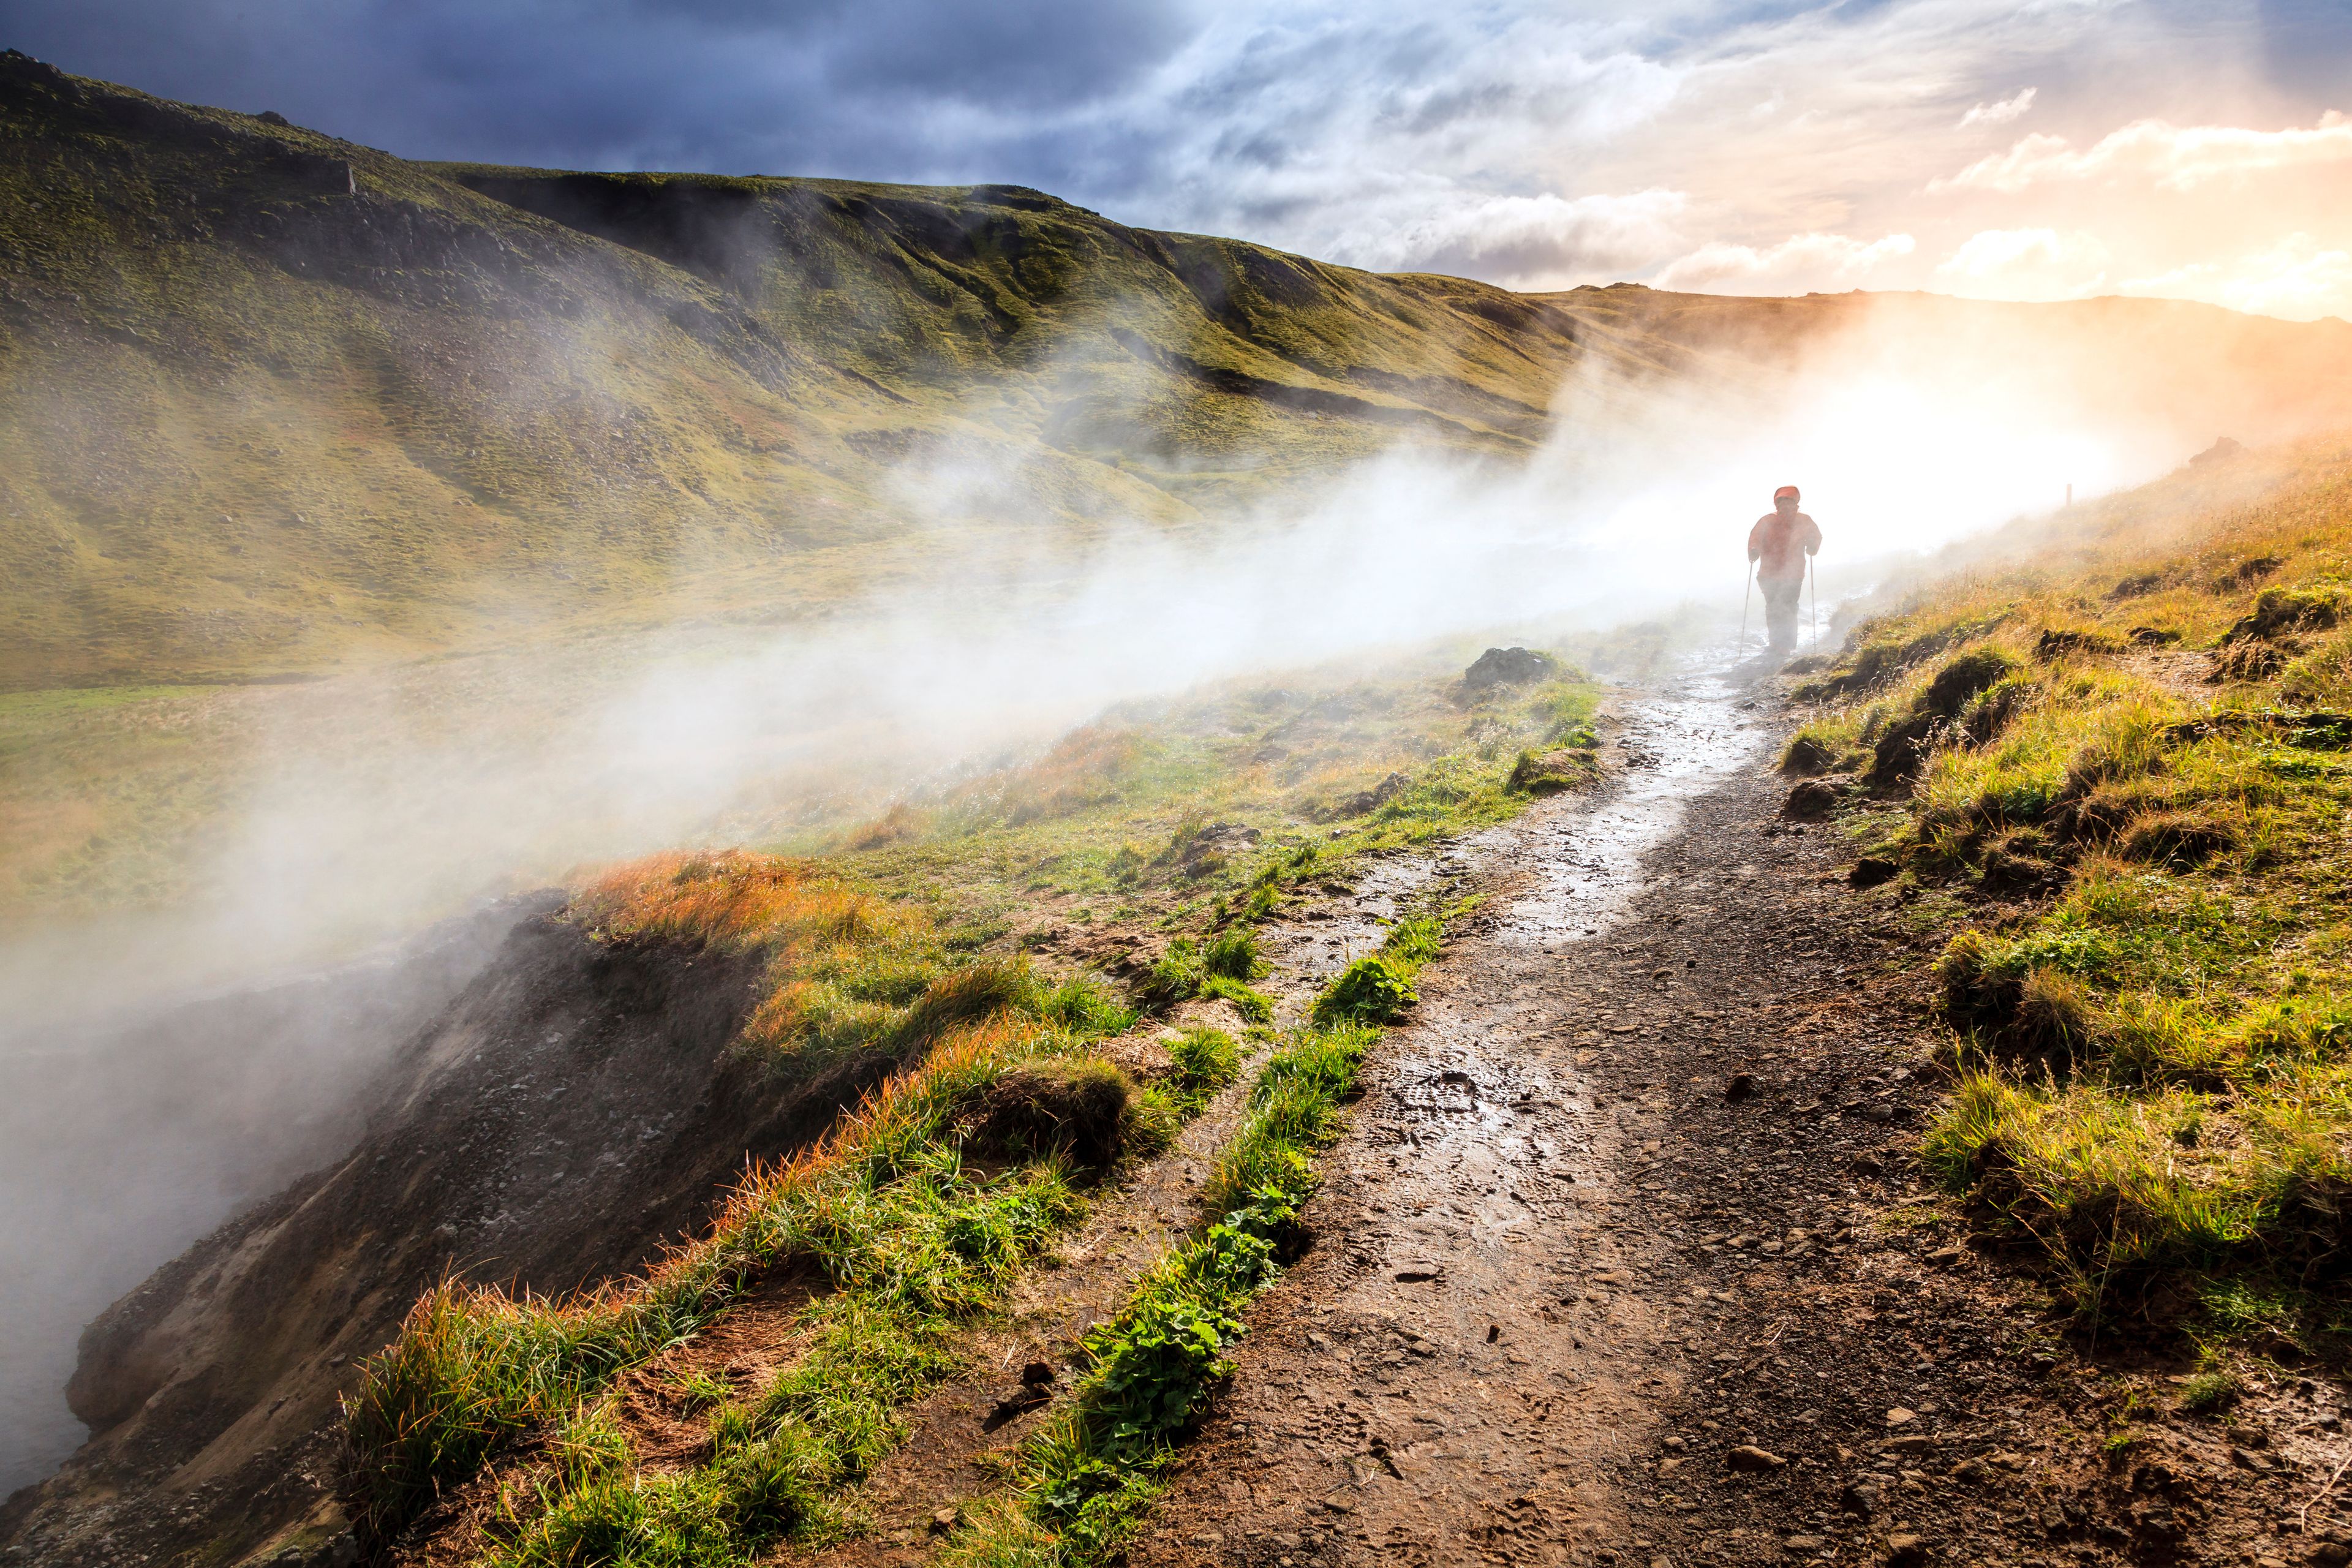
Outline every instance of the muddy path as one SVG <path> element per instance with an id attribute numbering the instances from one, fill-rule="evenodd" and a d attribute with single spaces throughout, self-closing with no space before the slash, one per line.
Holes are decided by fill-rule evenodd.
<path id="1" fill-rule="evenodd" d="M 1431 869 L 1483 900 L 1424 980 L 1414 1021 L 1391 1033 L 1308 1218 L 1318 1245 L 1255 1308 L 1234 1375 L 1129 1558 L 1137 1563 L 1843 1562 L 1847 1563 L 2341 1562 L 2342 1501 L 2320 1488 L 2345 1452 L 2336 1390 L 2283 1373 L 2225 1423 L 2189 1415 L 2167 1396 L 2189 1362 L 2071 1336 L 2017 1260 L 1985 1256 L 1917 1179 L 1918 1131 L 1937 1093 L 1927 989 L 1936 939 L 1895 897 L 1852 890 L 1833 832 L 1780 821 L 1786 786 L 1768 766 L 1789 720 L 1777 697 L 1696 678 L 1623 708 L 1626 768 L 1596 797 L 1558 799 L 1456 846 Z M 1292 934 L 1336 955 L 1357 944 L 1342 911 L 1328 935 Z"/>

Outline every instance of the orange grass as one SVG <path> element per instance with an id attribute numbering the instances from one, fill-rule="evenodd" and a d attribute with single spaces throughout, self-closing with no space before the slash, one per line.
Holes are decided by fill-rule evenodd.
<path id="1" fill-rule="evenodd" d="M 667 940 L 724 947 L 802 942 L 865 940 L 901 929 L 908 918 L 871 896 L 845 887 L 837 878 L 803 862 L 737 849 L 719 852 L 660 854 L 617 868 L 598 878 L 574 904 L 591 928 L 619 940 Z"/>

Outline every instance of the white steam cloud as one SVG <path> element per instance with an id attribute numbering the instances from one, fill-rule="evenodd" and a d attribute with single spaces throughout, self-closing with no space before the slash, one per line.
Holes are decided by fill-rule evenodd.
<path id="1" fill-rule="evenodd" d="M 1857 334 L 1831 352 L 1704 388 L 1580 375 L 1559 393 L 1559 436 L 1532 462 L 1508 467 L 1399 448 L 1312 494 L 1182 534 L 1116 527 L 1084 546 L 940 555 L 928 584 L 778 632 L 692 630 L 346 680 L 288 692 L 257 771 L 267 781 L 217 842 L 205 891 L 176 914 L 139 926 L 62 931 L 0 951 L 0 1065 L 21 1068 L 100 1013 L 295 973 L 405 933 L 481 898 L 558 877 L 577 865 L 685 843 L 740 840 L 821 815 L 827 791 L 862 795 L 1047 737 L 1118 700 L 1467 633 L 1622 623 L 1694 603 L 1736 616 L 1746 531 L 1779 483 L 1798 482 L 1827 535 L 1826 563 L 1919 550 L 2055 501 L 2068 482 L 2087 493 L 2144 477 L 2179 457 L 2179 432 L 2094 418 L 2030 375 L 1949 374 L 1914 345 Z M 49 1128 L 0 1165 L 0 1268 L 43 1301 L 39 1342 L 12 1346 L 0 1421 L 22 1435 L 5 1462 L 18 1481 L 59 1458 L 76 1436 L 56 1398 L 73 1353 L 68 1331 L 283 1172 L 268 1159 L 162 1161 L 149 1183 L 183 1183 L 169 1202 L 125 1189 L 109 1212 L 79 1212 L 51 1154 L 110 1139 L 131 1173 L 183 1098 L 165 1081 L 137 1100 L 42 1104 L 42 1075 L 28 1072 L 15 1116 Z M 328 1031 L 263 1077 L 236 1073 L 241 1110 L 219 1134 L 311 1153 L 337 1124 L 320 1101 L 360 1079 L 346 1039 Z M 935 495 L 1011 482 L 1006 473 L 960 471 L 910 476 Z M 67 1232 L 103 1237 L 94 1254 L 60 1249 Z M 157 1070 L 214 1073 L 221 1064 L 173 1058 Z"/>

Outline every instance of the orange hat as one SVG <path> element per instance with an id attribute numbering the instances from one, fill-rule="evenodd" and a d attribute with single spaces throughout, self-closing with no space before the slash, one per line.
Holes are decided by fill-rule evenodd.
<path id="1" fill-rule="evenodd" d="M 1798 499 L 1801 493 L 1795 485 L 1783 485 L 1775 490 L 1772 499 L 1776 501 L 1781 498 Z"/>

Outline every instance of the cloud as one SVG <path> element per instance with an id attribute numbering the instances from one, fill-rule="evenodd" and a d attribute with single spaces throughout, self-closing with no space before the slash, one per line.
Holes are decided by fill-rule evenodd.
<path id="1" fill-rule="evenodd" d="M 2116 288 L 2121 293 L 2200 300 L 2242 310 L 2294 320 L 2313 320 L 2331 315 L 2352 319 L 2352 250 L 2325 247 L 2309 235 L 2297 233 L 2273 247 L 2230 262 L 2195 262 L 2153 276 L 2124 279 Z"/>
<path id="2" fill-rule="evenodd" d="M 1687 204 L 1681 192 L 1655 189 L 1622 195 L 1594 195 L 1570 200 L 1555 195 L 1488 197 L 1468 193 L 1424 216 L 1359 236 L 1342 236 L 1336 253 L 1372 269 L 1440 272 L 1479 277 L 1526 289 L 1555 288 L 1647 268 L 1685 241 L 1674 225 Z"/>
<path id="3" fill-rule="evenodd" d="M 2078 297 L 2096 290 L 2106 279 L 2107 247 L 2094 236 L 2042 227 L 1986 230 L 1975 234 L 1936 268 L 1936 280 L 1961 294 L 2008 300 L 2043 300 Z"/>
<path id="4" fill-rule="evenodd" d="M 1654 279 L 1660 288 L 1709 291 L 1726 284 L 1758 292 L 1793 291 L 1798 286 L 1857 285 L 1882 264 L 1908 256 L 1916 248 L 1913 236 L 1898 232 L 1867 242 L 1841 235 L 1812 233 L 1795 236 L 1761 250 L 1750 246 L 1712 242 L 1667 264 Z"/>
<path id="5" fill-rule="evenodd" d="M 2034 100 L 2037 90 L 2034 86 L 2028 86 L 2009 99 L 1978 103 L 1967 111 L 1959 121 L 1958 128 L 1964 130 L 1979 125 L 1997 125 L 2012 121 L 2026 113 Z"/>
<path id="6" fill-rule="evenodd" d="M 2352 160 L 2352 120 L 2331 109 L 2313 127 L 2267 132 L 2224 126 L 2177 126 L 2158 119 L 2137 120 L 2111 133 L 2087 150 L 2077 152 L 2064 137 L 2037 133 L 2022 138 L 2004 153 L 1988 156 L 1951 177 L 1930 182 L 1930 192 L 1971 188 L 2014 194 L 2043 183 L 2135 177 L 2152 179 L 2158 189 L 2187 191 L 2221 178 Z"/>
<path id="7" fill-rule="evenodd" d="M 2110 275 L 2153 278 L 2302 232 L 2325 251 L 2352 244 L 2352 207 L 2328 180 L 2269 180 L 2257 205 L 2231 182 L 2269 168 L 2352 168 L 2352 124 L 2327 110 L 2352 49 L 2352 27 L 2297 24 L 2295 56 L 2321 61 L 2304 97 L 2252 71 L 2277 31 L 2266 11 L 2178 26 L 2183 0 L 1911 0 L 1544 4 L 1513 0 L 1435 8 L 1409 0 L 1013 0 L 981 7 L 942 0 L 9 0 L 10 42 L 72 69 L 199 101 L 283 111 L 299 122 L 404 154 L 580 168 L 650 168 L 1038 186 L 1139 226 L 1229 234 L 1357 266 L 1452 271 L 1529 289 L 1621 276 L 1690 287 L 1775 290 L 1916 286 L 1978 222 L 2094 229 L 2113 254 Z M 2048 132 L 2011 141 L 2023 119 L 2122 128 L 2084 145 Z M 2034 193 L 1996 219 L 1952 214 L 1949 195 Z M 2148 198 L 2158 186 L 2212 193 L 2194 218 Z M 2290 128 L 2265 132 L 2213 123 L 2220 101 L 2235 119 Z M 2102 191 L 2098 212 L 2079 211 L 2086 184 Z"/>

